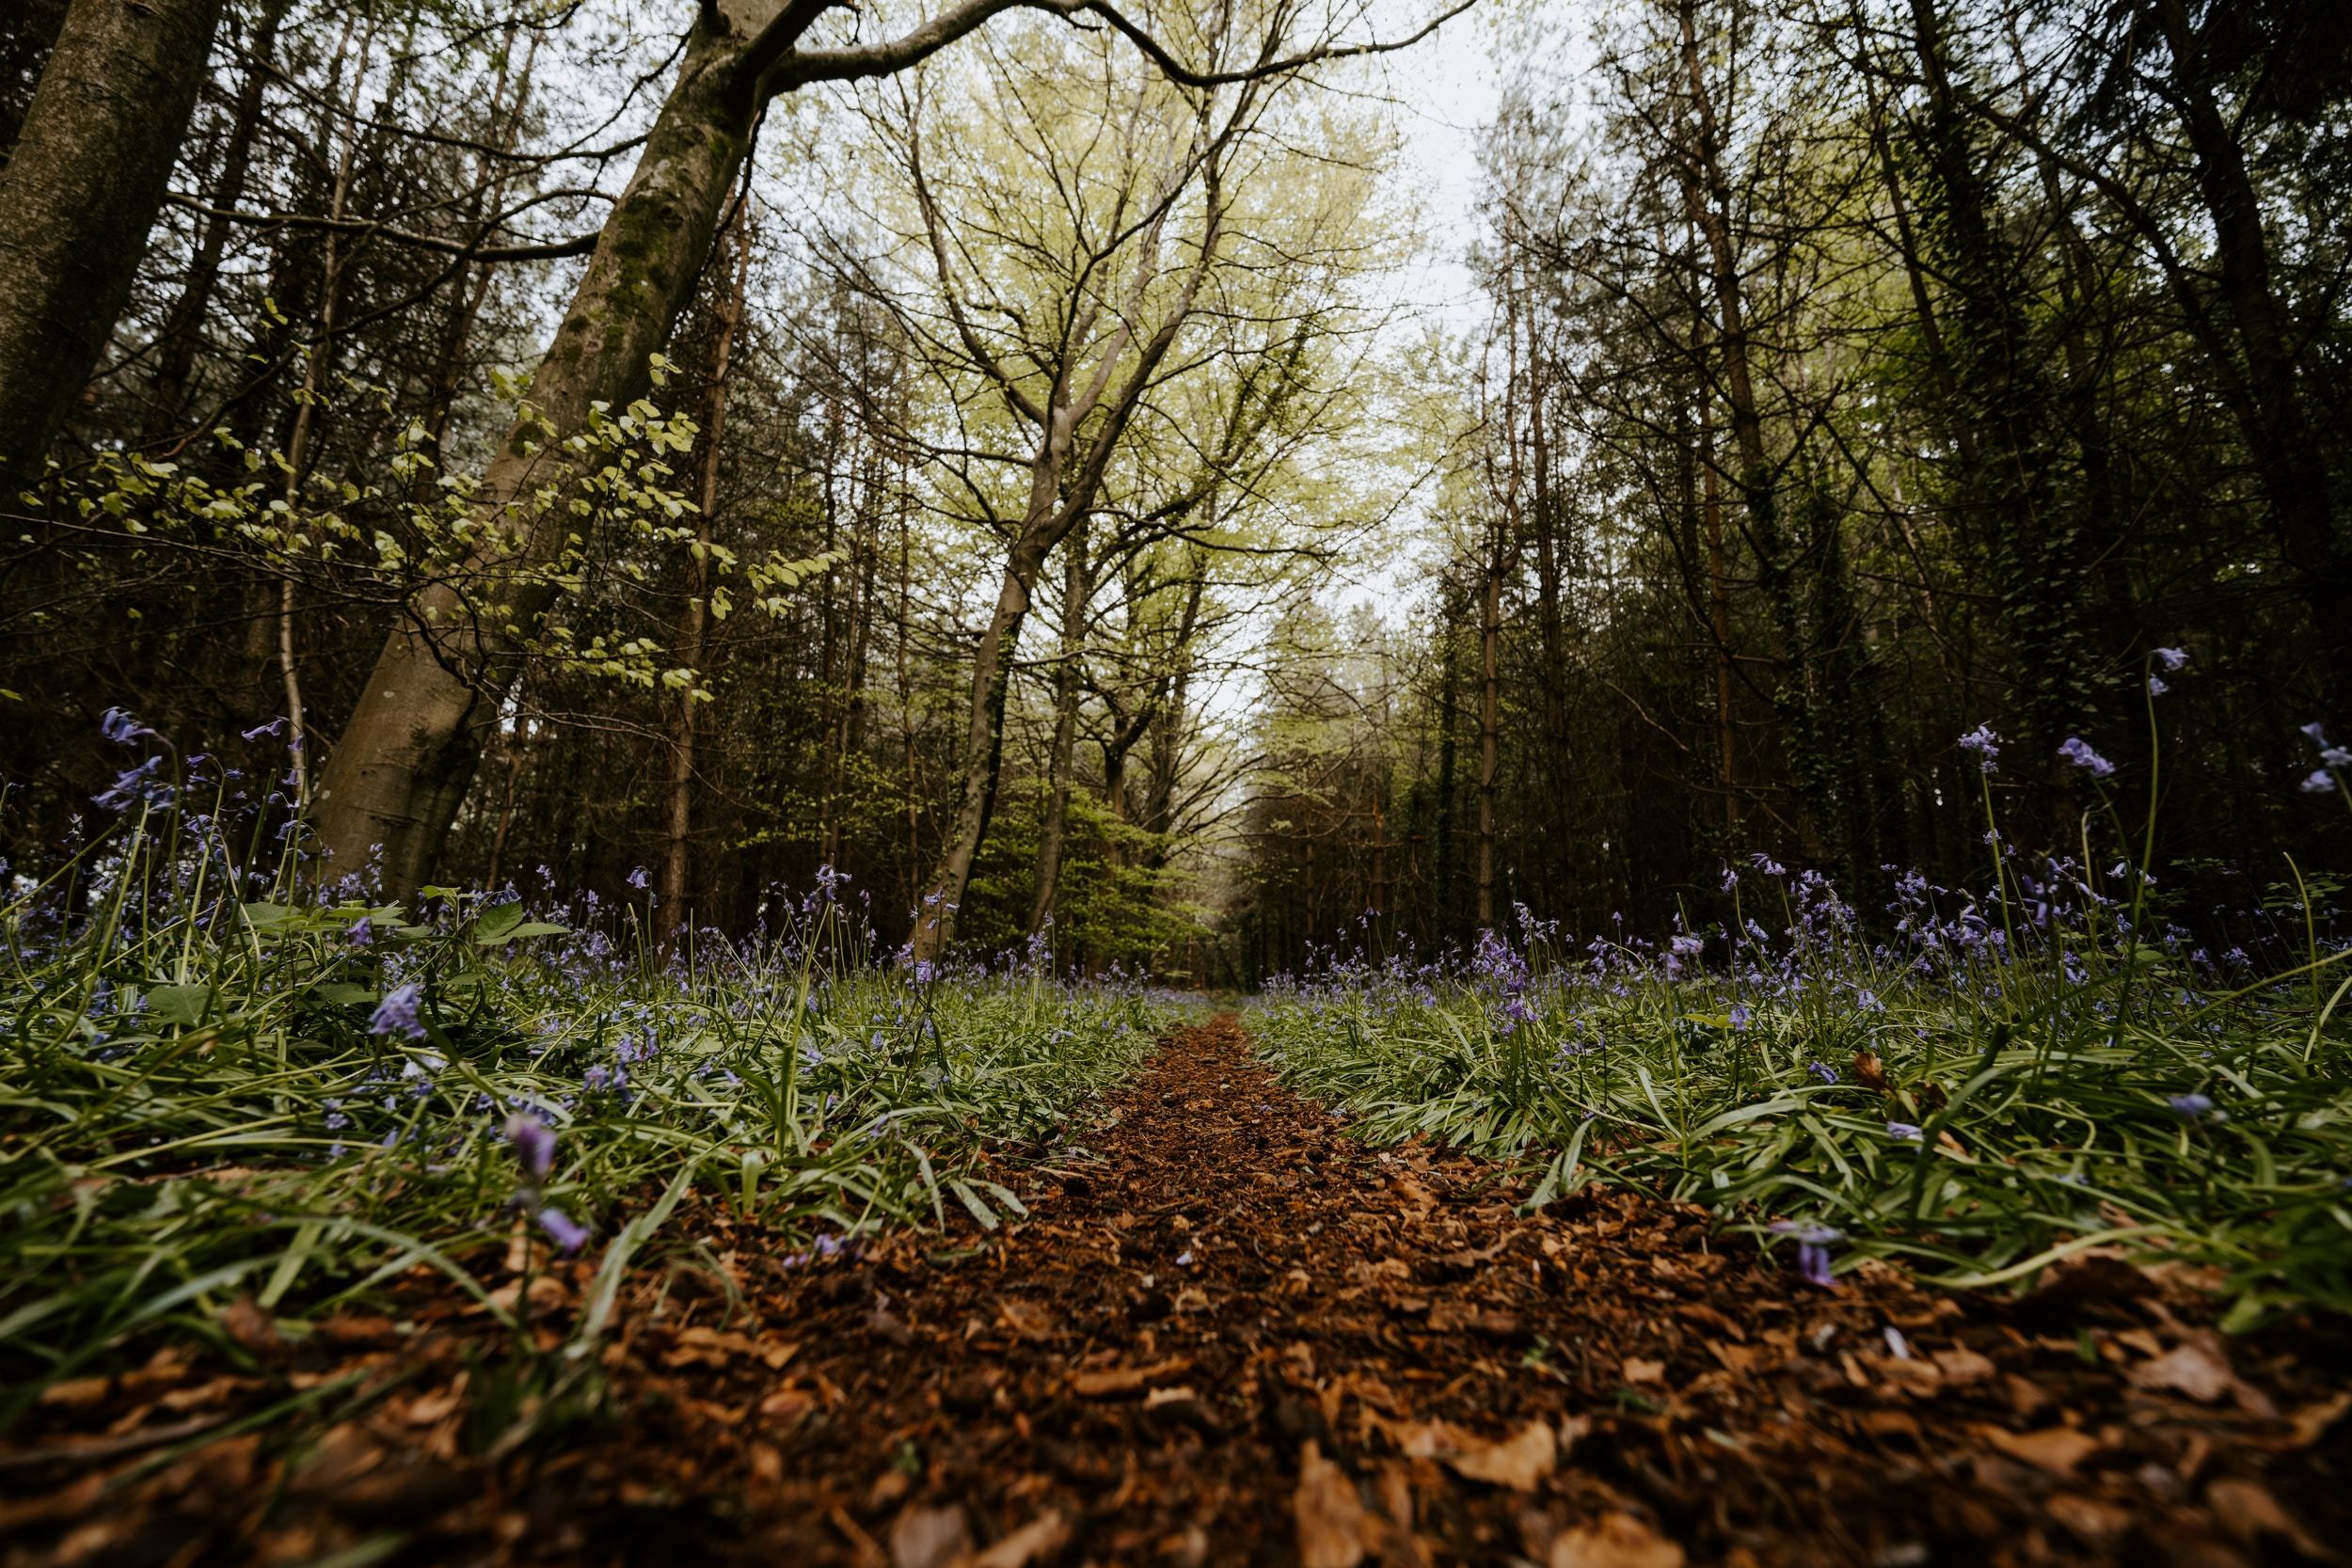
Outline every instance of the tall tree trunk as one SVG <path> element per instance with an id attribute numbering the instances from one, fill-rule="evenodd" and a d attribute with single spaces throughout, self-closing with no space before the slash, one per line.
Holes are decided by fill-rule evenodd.
<path id="1" fill-rule="evenodd" d="M 725 427 L 735 337 L 743 313 L 752 247 L 747 199 L 739 201 L 730 233 L 735 268 L 717 312 L 717 328 L 711 351 L 710 386 L 705 413 L 695 525 L 696 542 L 685 564 L 685 600 L 680 611 L 675 648 L 680 666 L 694 673 L 694 682 L 678 691 L 671 716 L 669 769 L 666 784 L 666 842 L 659 890 L 661 939 L 673 942 L 691 927 L 691 879 L 698 707 L 702 668 L 707 656 L 712 523 L 717 508 L 721 453 Z"/>
<path id="2" fill-rule="evenodd" d="M 562 591 L 554 572 L 572 520 L 564 505 L 539 506 L 534 493 L 565 478 L 561 443 L 588 424 L 592 404 L 627 404 L 649 385 L 648 358 L 663 345 L 706 255 L 748 147 L 759 94 L 737 71 L 744 47 L 716 9 L 705 13 L 690 34 L 676 80 L 654 124 L 639 164 L 608 219 L 564 322 L 525 394 L 528 406 L 484 473 L 479 508 L 486 541 L 458 571 L 418 593 L 388 638 L 322 778 L 313 818 L 321 846 L 339 866 L 358 867 L 380 848 L 386 890 L 403 895 L 425 880 L 474 776 L 482 731 L 496 716 L 522 656 Z"/>
<path id="3" fill-rule="evenodd" d="M 2153 11 L 2173 62 L 2171 85 L 2195 159 L 2197 182 L 2213 230 L 2221 300 L 2234 326 L 2247 388 L 2239 412 L 2280 550 L 2311 609 L 2327 651 L 2331 700 L 2341 705 L 2352 697 L 2352 559 L 2342 540 L 2324 445 L 2313 437 L 2307 420 L 2287 315 L 2274 292 L 2269 241 L 2263 226 L 2261 204 L 2243 150 L 2217 99 L 2200 40 L 2183 0 L 2154 0 Z"/>
<path id="4" fill-rule="evenodd" d="M 1085 647 L 1090 589 L 1087 530 L 1082 522 L 1063 546 L 1067 553 L 1064 591 L 1064 616 L 1055 680 L 1056 725 L 1049 762 L 1049 796 L 1041 835 L 1036 892 L 1026 929 L 1033 935 L 1042 930 L 1053 912 L 1064 850 L 1081 685 L 1079 663 Z"/>
<path id="5" fill-rule="evenodd" d="M 178 430 L 190 380 L 202 344 L 202 329 L 211 309 L 232 224 L 226 217 L 205 217 L 184 284 L 160 332 L 158 358 L 143 436 L 143 443 L 151 447 L 169 441 Z M 264 0 L 247 46 L 248 65 L 239 90 L 219 168 L 210 191 L 208 204 L 224 212 L 242 204 L 278 35 L 292 0 Z"/>
<path id="6" fill-rule="evenodd" d="M 1492 928 L 1495 920 L 1496 843 L 1496 814 L 1499 759 L 1499 661 L 1501 624 L 1502 542 L 1498 539 L 1489 544 L 1483 574 L 1481 592 L 1481 626 L 1480 770 L 1478 779 L 1476 920 L 1481 930 Z"/>
<path id="7" fill-rule="evenodd" d="M 97 365 L 132 286 L 200 87 L 224 4 L 218 0 L 76 0 L 65 21 L 0 182 L 0 507 L 13 509 L 20 492 L 40 483 L 47 452 Z"/>

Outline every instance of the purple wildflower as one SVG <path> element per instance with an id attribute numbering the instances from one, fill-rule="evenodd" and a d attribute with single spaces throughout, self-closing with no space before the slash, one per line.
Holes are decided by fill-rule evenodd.
<path id="1" fill-rule="evenodd" d="M 1807 1070 L 1823 1085 L 1834 1085 L 1839 1082 L 1839 1076 L 1836 1069 L 1821 1061 L 1816 1059 L 1809 1062 Z"/>
<path id="2" fill-rule="evenodd" d="M 2184 668 L 2188 661 L 2188 656 L 2185 649 L 2160 647 L 2153 650 L 2153 657 L 2167 673 L 2175 673 Z"/>
<path id="3" fill-rule="evenodd" d="M 2070 736 L 2058 748 L 2059 754 L 2075 767 L 2089 772 L 2095 778 L 2106 778 L 2115 771 L 2113 765 L 2098 753 L 2079 736 Z"/>
<path id="4" fill-rule="evenodd" d="M 1886 1125 L 1888 1136 L 1895 1141 L 1918 1142 L 1923 1140 L 1923 1130 L 1916 1125 L 1890 1120 Z"/>
<path id="5" fill-rule="evenodd" d="M 1730 1027 L 1735 1030 L 1745 1029 L 1752 1020 L 1752 1010 L 1746 1004 L 1735 1002 L 1729 1008 L 1727 1015 Z"/>
<path id="6" fill-rule="evenodd" d="M 287 721 L 282 717 L 241 733 L 241 739 L 249 742 L 267 737 L 273 737 L 282 734 Z"/>
<path id="7" fill-rule="evenodd" d="M 349 944 L 356 947 L 365 947 L 373 943 L 373 928 L 370 917 L 362 916 L 348 928 L 346 939 Z"/>
<path id="8" fill-rule="evenodd" d="M 1829 1246 L 1843 1238 L 1842 1233 L 1831 1227 L 1811 1221 L 1774 1220 L 1769 1227 L 1772 1232 L 1792 1237 L 1799 1244 L 1799 1273 L 1810 1283 L 1821 1289 L 1836 1289 Z"/>
<path id="9" fill-rule="evenodd" d="M 644 892 L 649 886 L 649 875 L 646 869 L 641 866 L 633 870 L 627 879 L 628 883 L 631 888 Z"/>
<path id="10" fill-rule="evenodd" d="M 141 738 L 151 736 L 155 733 L 151 729 L 141 725 L 124 710 L 119 707 L 109 707 L 102 717 L 100 727 L 103 737 L 110 742 L 122 745 L 135 744 Z"/>
<path id="11" fill-rule="evenodd" d="M 2228 1119 L 2227 1113 L 2217 1110 L 2214 1100 L 2201 1092 L 2169 1096 L 2168 1101 L 2172 1111 L 2185 1121 L 2193 1125 L 2202 1122 L 2222 1122 Z"/>
<path id="12" fill-rule="evenodd" d="M 550 1170 L 556 1144 L 554 1132 L 536 1117 L 526 1113 L 516 1111 L 504 1124 L 503 1134 L 517 1163 L 532 1181 L 543 1180 Z"/>
<path id="13" fill-rule="evenodd" d="M 1959 737 L 1958 744 L 1962 749 L 1978 754 L 1981 770 L 1988 774 L 1997 770 L 1997 758 L 2000 748 L 2000 737 L 1986 724 L 1980 723 L 1978 727 Z"/>
<path id="14" fill-rule="evenodd" d="M 2299 786 L 2302 792 L 2312 794 L 2321 794 L 2332 792 L 2336 786 L 2332 774 L 2325 768 L 2313 771 L 2302 780 Z"/>
<path id="15" fill-rule="evenodd" d="M 588 1239 L 591 1231 L 558 1208 L 547 1207 L 539 1211 L 537 1219 L 563 1256 L 568 1257 L 578 1252 Z"/>
<path id="16" fill-rule="evenodd" d="M 381 1036 L 399 1033 L 413 1040 L 424 1039 L 427 1032 L 419 1015 L 421 990 L 417 983 L 411 982 L 396 988 L 383 996 L 370 1020 L 371 1034 Z"/>

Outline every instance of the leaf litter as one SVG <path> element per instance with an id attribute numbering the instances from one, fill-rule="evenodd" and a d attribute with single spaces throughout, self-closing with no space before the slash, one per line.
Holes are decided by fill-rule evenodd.
<path id="1" fill-rule="evenodd" d="M 945 1232 L 901 1232 L 810 1266 L 785 1266 L 760 1227 L 715 1211 L 681 1214 L 697 1245 L 628 1287 L 586 1404 L 566 1412 L 553 1389 L 509 1387 L 496 1324 L 436 1276 L 398 1280 L 388 1314 L 343 1312 L 298 1332 L 245 1297 L 216 1315 L 217 1349 L 192 1339 L 125 1373 L 57 1383 L 0 1450 L 0 1532 L 7 1564 L 762 1561 L 892 1568 L 1041 1568 L 1053 1563 L 1533 1563 L 1552 1568 L 2062 1562 L 2234 1565 L 2339 1561 L 2352 1528 L 2346 1337 L 2325 1318 L 2224 1339 L 2192 1281 L 2091 1255 L 2022 1299 L 1933 1293 L 1874 1263 L 1825 1291 L 1715 1233 L 1698 1209 L 1597 1188 L 1526 1215 L 1497 1167 L 1417 1146 L 1375 1153 L 1270 1077 L 1232 1015 L 1177 1032 L 1094 1118 L 1091 1155 L 1002 1177 L 1028 1212 L 988 1227 L 951 1208 Z M 591 1265 L 577 1261 L 503 1282 L 551 1346 L 593 1289 Z"/>

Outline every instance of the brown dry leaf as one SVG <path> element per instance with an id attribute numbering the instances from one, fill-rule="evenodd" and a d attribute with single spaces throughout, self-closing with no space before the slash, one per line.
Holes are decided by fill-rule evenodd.
<path id="1" fill-rule="evenodd" d="M 2059 1493 L 2049 1497 L 2043 1506 L 2056 1522 L 2090 1545 L 2099 1545 L 2123 1534 L 2131 1528 L 2134 1517 L 2130 1511 L 2110 1502 L 2078 1494 Z"/>
<path id="2" fill-rule="evenodd" d="M 2017 1434 L 1998 1426 L 1979 1425 L 1977 1430 L 1986 1443 L 2012 1458 L 2060 1476 L 2069 1476 L 2084 1460 L 2102 1447 L 2097 1438 L 2077 1429 L 2060 1426 Z"/>
<path id="3" fill-rule="evenodd" d="M 1071 1379 L 1072 1391 L 1081 1398 L 1097 1399 L 1119 1397 L 1142 1390 L 1156 1383 L 1165 1382 L 1189 1370 L 1194 1365 L 1190 1357 L 1178 1356 L 1147 1366 L 1133 1368 L 1114 1368 L 1077 1373 Z"/>
<path id="4" fill-rule="evenodd" d="M 1953 1387 L 1967 1386 L 1993 1377 L 1998 1371 L 1994 1362 L 1978 1352 L 1963 1345 L 1932 1352 L 1931 1357 L 1947 1383 Z"/>
<path id="5" fill-rule="evenodd" d="M 1057 1331 L 1057 1321 L 1051 1310 L 1041 1303 L 1019 1298 L 1005 1298 L 998 1303 L 998 1322 L 1020 1338 L 1037 1342 L 1051 1338 Z"/>
<path id="6" fill-rule="evenodd" d="M 553 1308 L 564 1302 L 569 1292 L 563 1281 L 550 1275 L 539 1275 L 529 1279 L 528 1305 L 533 1312 Z M 524 1290 L 523 1281 L 518 1278 L 489 1291 L 484 1299 L 483 1311 L 494 1307 L 513 1314 Z"/>
<path id="7" fill-rule="evenodd" d="M 1629 1386 L 1662 1381 L 1665 1366 L 1662 1361 L 1629 1356 L 1623 1363 L 1621 1371 L 1622 1381 Z"/>
<path id="8" fill-rule="evenodd" d="M 1558 1449 L 1554 1431 L 1545 1420 L 1532 1420 L 1507 1439 L 1497 1442 L 1466 1441 L 1445 1457 L 1445 1463 L 1465 1478 L 1524 1492 L 1531 1491 L 1556 1467 Z"/>
<path id="9" fill-rule="evenodd" d="M 236 1297 L 222 1313 L 220 1321 L 223 1329 L 233 1342 L 257 1357 L 269 1358 L 284 1348 L 274 1317 L 260 1307 L 250 1293 Z"/>
<path id="10" fill-rule="evenodd" d="M 795 1387 L 781 1387 L 766 1396 L 758 1405 L 758 1413 L 766 1420 L 780 1424 L 791 1424 L 816 1407 L 816 1399 L 808 1392 Z"/>
<path id="11" fill-rule="evenodd" d="M 1299 1481 L 1292 1501 L 1301 1568 L 1357 1568 L 1366 1558 L 1368 1516 L 1351 1481 L 1340 1467 L 1322 1456 L 1317 1443 L 1310 1438 L 1302 1444 Z"/>
<path id="12" fill-rule="evenodd" d="M 1063 1548 L 1071 1535 L 1070 1526 L 1059 1512 L 1049 1508 L 1021 1528 L 1014 1530 L 968 1559 L 963 1568 L 1027 1568 L 1033 1563 L 1050 1559 Z"/>
<path id="13" fill-rule="evenodd" d="M 1892 1088 L 1884 1074 L 1882 1062 L 1876 1054 L 1866 1053 L 1856 1053 L 1851 1064 L 1852 1076 L 1860 1085 L 1875 1092 L 1887 1092 Z"/>
<path id="14" fill-rule="evenodd" d="M 1683 1568 L 1685 1558 L 1681 1546 L 1666 1539 L 1630 1513 L 1617 1511 L 1591 1525 L 1573 1528 L 1553 1538 L 1549 1558 L 1549 1568 Z"/>
<path id="15" fill-rule="evenodd" d="M 2204 1346 L 2189 1340 L 2154 1360 L 2135 1365 L 2126 1371 L 2130 1383 L 2138 1387 L 2177 1392 L 2201 1402 L 2212 1403 L 2230 1392 L 2238 1381 L 2227 1363 Z"/>
<path id="16" fill-rule="evenodd" d="M 758 1350 L 759 1359 L 771 1370 L 780 1370 L 795 1356 L 801 1348 L 799 1341 L 769 1338 L 760 1342 Z"/>
<path id="17" fill-rule="evenodd" d="M 103 1402 L 113 1390 L 113 1379 L 102 1375 L 64 1379 L 52 1384 L 42 1391 L 38 1403 L 49 1408 L 83 1409 Z"/>
<path id="18" fill-rule="evenodd" d="M 2259 1548 L 2267 1537 L 2282 1540 L 2306 1558 L 2318 1562 L 2338 1560 L 2288 1513 L 2271 1492 L 2256 1481 L 2232 1478 L 2216 1481 L 2207 1490 L 2206 1500 L 2223 1529 L 2248 1546 Z"/>
<path id="19" fill-rule="evenodd" d="M 971 1553 L 970 1527 L 961 1505 L 949 1504 L 943 1507 L 910 1506 L 899 1513 L 890 1528 L 888 1545 L 892 1568 L 946 1568 Z"/>
<path id="20" fill-rule="evenodd" d="M 2296 1448 L 2308 1447 L 2321 1437 L 2352 1409 L 2352 1390 L 2345 1390 L 2323 1401 L 2298 1408 L 2290 1418 L 2293 1446 Z"/>

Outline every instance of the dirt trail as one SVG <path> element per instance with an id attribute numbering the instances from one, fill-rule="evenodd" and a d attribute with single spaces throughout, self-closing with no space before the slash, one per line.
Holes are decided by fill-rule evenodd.
<path id="1" fill-rule="evenodd" d="M 289 1466 L 240 1439 L 141 1485 L 142 1537 L 179 1548 L 82 1560 L 297 1560 L 380 1543 L 375 1561 L 751 1561 L 1021 1568 L 1025 1564 L 1534 1562 L 1562 1568 L 1672 1568 L 1673 1564 L 2169 1562 L 2211 1566 L 2323 1560 L 2352 1523 L 2344 1379 L 2311 1373 L 2314 1346 L 2226 1344 L 2134 1270 L 2093 1266 L 2020 1309 L 1915 1291 L 1883 1270 L 1826 1292 L 1709 1233 L 1698 1211 L 1596 1193 L 1521 1219 L 1489 1166 L 1419 1151 L 1367 1151 L 1325 1111 L 1278 1087 L 1230 1015 L 1173 1036 L 1085 1138 L 1096 1159 L 1028 1177 L 1029 1219 L 999 1231 L 894 1237 L 863 1256 L 794 1268 L 722 1227 L 708 1235 L 750 1311 L 676 1275 L 658 1314 L 642 1302 L 610 1364 L 628 1418 L 546 1459 L 465 1457 L 459 1381 L 383 1403 Z M 463 1352 L 411 1346 L 403 1354 L 463 1368 Z"/>

